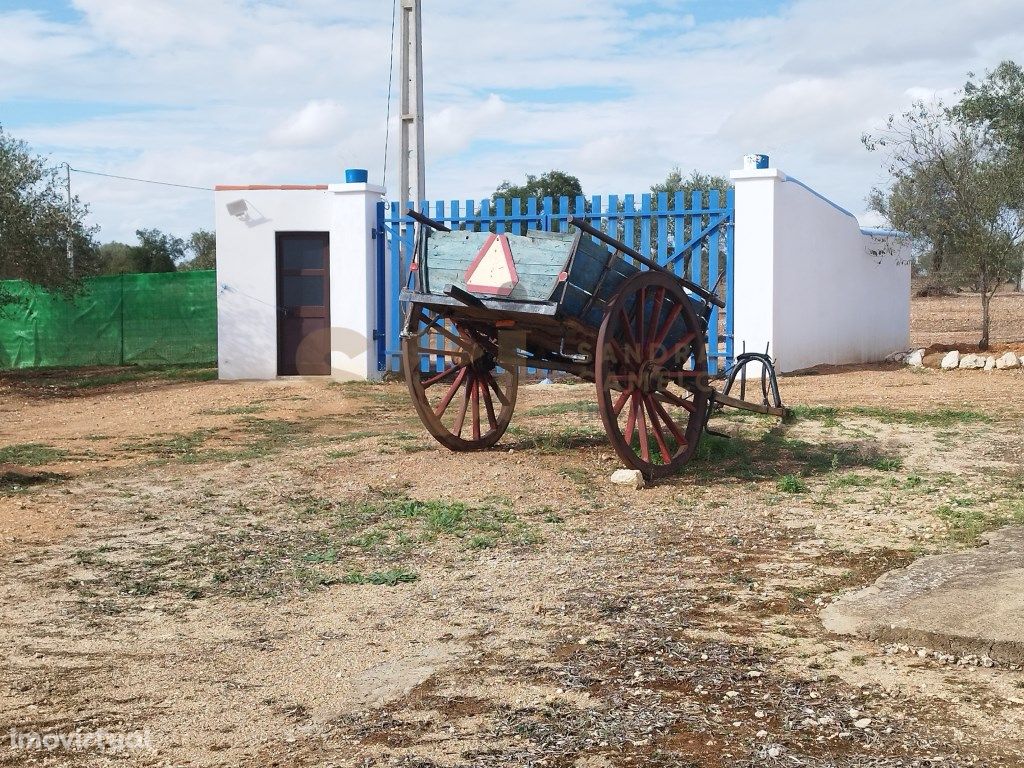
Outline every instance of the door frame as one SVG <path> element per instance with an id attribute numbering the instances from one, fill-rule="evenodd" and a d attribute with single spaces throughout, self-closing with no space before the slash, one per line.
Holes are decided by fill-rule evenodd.
<path id="1" fill-rule="evenodd" d="M 277 349 L 277 375 L 331 375 L 331 344 L 330 340 L 331 326 L 330 231 L 287 230 L 275 232 L 275 278 L 277 305 L 276 345 Z M 326 332 L 326 341 L 327 371 L 321 374 L 283 373 L 283 353 L 285 346 L 282 342 L 282 332 L 283 322 L 287 317 L 283 301 L 283 279 L 285 277 L 323 277 L 324 285 L 323 309 Z M 322 238 L 324 246 L 323 269 L 284 269 L 282 242 L 291 236 L 300 236 Z M 306 312 L 304 308 L 299 308 L 293 317 L 317 317 Z"/>

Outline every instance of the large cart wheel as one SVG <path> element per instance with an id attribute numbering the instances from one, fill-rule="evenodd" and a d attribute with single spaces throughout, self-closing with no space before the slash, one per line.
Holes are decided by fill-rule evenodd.
<path id="1" fill-rule="evenodd" d="M 497 362 L 498 342 L 495 329 L 472 327 L 467 324 L 448 321 L 423 305 L 412 304 L 402 343 L 402 364 L 410 394 L 421 421 L 433 437 L 444 446 L 454 451 L 480 450 L 493 446 L 505 432 L 513 414 L 518 386 L 518 368 L 501 369 Z"/>
<path id="2" fill-rule="evenodd" d="M 611 443 L 620 459 L 629 467 L 640 470 L 649 481 L 677 472 L 695 453 L 708 412 L 706 349 L 703 329 L 690 298 L 676 281 L 664 273 L 648 271 L 629 278 L 607 305 L 598 336 L 595 363 L 595 376 L 600 414 Z"/>

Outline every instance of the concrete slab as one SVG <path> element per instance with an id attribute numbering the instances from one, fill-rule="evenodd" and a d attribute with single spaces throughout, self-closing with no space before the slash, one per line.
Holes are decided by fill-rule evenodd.
<path id="1" fill-rule="evenodd" d="M 898 642 L 962 656 L 968 655 L 987 656 L 1000 663 L 1024 664 L 1024 527 L 1010 526 L 988 533 L 986 544 L 971 550 L 922 558 L 907 567 L 883 574 L 874 585 L 846 595 L 820 612 L 825 629 L 840 634 L 854 635 L 884 642 Z"/>

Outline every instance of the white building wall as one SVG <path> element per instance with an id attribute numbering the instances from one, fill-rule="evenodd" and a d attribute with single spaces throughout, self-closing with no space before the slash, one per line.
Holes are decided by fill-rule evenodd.
<path id="1" fill-rule="evenodd" d="M 221 379 L 269 379 L 277 377 L 277 342 L 278 338 L 276 232 L 328 232 L 330 240 L 330 304 L 332 377 L 377 379 L 373 335 L 376 301 L 375 257 L 372 230 L 376 222 L 376 206 L 384 189 L 368 184 L 339 184 L 310 187 L 218 187 L 215 194 L 217 249 L 218 321 L 218 371 Z"/>
<path id="2" fill-rule="evenodd" d="M 898 236 L 863 233 L 855 217 L 806 186 L 775 169 L 737 171 L 732 174 L 736 189 L 736 221 L 735 326 L 736 350 L 763 351 L 768 343 L 781 371 L 792 371 L 820 364 L 840 364 L 878 361 L 894 351 L 906 349 L 909 341 L 910 263 L 907 241 Z"/>

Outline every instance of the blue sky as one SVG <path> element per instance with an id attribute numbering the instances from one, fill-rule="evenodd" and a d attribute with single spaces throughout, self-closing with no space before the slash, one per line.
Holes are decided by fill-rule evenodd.
<path id="1" fill-rule="evenodd" d="M 424 8 L 428 196 L 448 199 L 486 196 L 500 181 L 557 168 L 579 175 L 588 194 L 641 193 L 674 167 L 726 174 L 749 152 L 767 152 L 775 164 L 864 218 L 865 196 L 883 178 L 880 158 L 863 151 L 859 137 L 918 98 L 954 98 L 968 71 L 982 72 L 1005 58 L 1024 59 L 1024 4 L 1016 0 L 861 0 L 856 3 L 806 0 L 518 0 L 510 14 L 509 4 L 432 0 Z M 338 181 L 345 167 L 366 167 L 379 183 L 384 159 L 391 10 L 387 0 L 0 0 L 0 125 L 53 159 L 83 169 L 205 187 L 220 183 L 298 183 Z M 212 196 L 203 192 L 142 185 L 76 174 L 74 188 L 90 205 L 102 239 L 132 239 L 135 228 L 156 227 L 180 234 L 212 225 Z M 388 183 L 394 182 L 396 132 L 393 106 Z"/>

